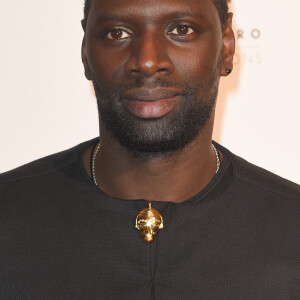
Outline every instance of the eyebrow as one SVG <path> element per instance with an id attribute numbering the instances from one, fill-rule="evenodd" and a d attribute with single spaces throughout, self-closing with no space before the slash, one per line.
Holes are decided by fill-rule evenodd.
<path id="1" fill-rule="evenodd" d="M 104 14 L 106 15 L 101 15 L 97 17 L 96 22 L 97 23 L 104 22 L 115 21 L 119 21 L 125 18 L 120 16 L 114 15 L 110 15 Z"/>
<path id="2" fill-rule="evenodd" d="M 205 18 L 205 15 L 201 13 L 195 13 L 194 11 L 190 10 L 185 10 L 187 11 L 177 12 L 171 13 L 168 15 L 167 16 L 178 18 L 189 17 L 196 17 Z"/>
<path id="3" fill-rule="evenodd" d="M 180 11 L 172 12 L 162 17 L 167 18 L 178 18 L 191 17 L 206 18 L 206 16 L 204 14 L 200 13 L 195 13 L 194 11 L 190 10 L 186 10 L 184 11 Z M 101 14 L 103 15 L 98 16 L 96 20 L 96 22 L 97 24 L 101 22 L 120 21 L 121 21 L 127 18 L 127 16 L 111 15 L 105 14 Z"/>

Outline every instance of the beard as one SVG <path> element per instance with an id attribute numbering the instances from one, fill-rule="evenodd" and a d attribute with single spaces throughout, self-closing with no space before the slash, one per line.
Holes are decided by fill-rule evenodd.
<path id="1" fill-rule="evenodd" d="M 189 144 L 196 139 L 210 118 L 214 109 L 215 104 L 218 91 L 219 77 L 219 66 L 217 66 L 210 76 L 204 80 L 203 84 L 190 84 L 187 82 L 172 82 L 159 78 L 150 82 L 143 78 L 136 79 L 134 83 L 129 85 L 103 86 L 93 75 L 93 83 L 97 99 L 99 116 L 100 120 L 112 137 L 118 141 L 120 145 L 134 157 L 146 160 L 161 157 L 168 157 L 182 150 Z M 127 111 L 122 104 L 123 99 L 122 94 L 127 90 L 133 88 L 154 88 L 156 87 L 167 87 L 178 88 L 183 91 L 180 104 L 175 109 L 162 117 L 146 119 L 138 118 Z"/>

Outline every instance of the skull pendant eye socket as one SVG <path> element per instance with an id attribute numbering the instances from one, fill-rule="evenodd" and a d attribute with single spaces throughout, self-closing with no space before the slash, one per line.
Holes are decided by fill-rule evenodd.
<path id="1" fill-rule="evenodd" d="M 136 227 L 141 233 L 143 238 L 146 243 L 151 243 L 153 242 L 158 231 L 158 230 L 163 228 L 163 219 L 161 215 L 156 209 L 152 208 L 150 202 L 149 204 L 149 208 L 146 208 L 140 211 L 136 219 Z"/>
<path id="2" fill-rule="evenodd" d="M 146 230 L 147 228 L 147 222 L 144 220 L 140 220 L 137 225 L 137 228 L 140 230 Z"/>

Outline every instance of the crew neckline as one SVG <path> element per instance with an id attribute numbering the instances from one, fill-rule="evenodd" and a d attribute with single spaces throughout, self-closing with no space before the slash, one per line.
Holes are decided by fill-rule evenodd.
<path id="1" fill-rule="evenodd" d="M 182 202 L 178 203 L 166 201 L 156 200 L 150 201 L 155 205 L 166 207 L 168 204 L 181 205 L 197 204 L 205 201 L 209 201 L 218 198 L 223 192 L 231 181 L 232 175 L 232 163 L 230 159 L 228 151 L 223 147 L 216 142 L 214 140 L 213 143 L 217 149 L 222 152 L 223 158 L 219 170 L 207 185 L 203 189 L 193 196 L 186 200 Z M 84 166 L 83 161 L 83 155 L 86 149 L 91 145 L 99 142 L 99 138 L 95 138 L 82 144 L 79 150 L 78 155 L 81 173 L 84 178 L 86 183 L 88 183 L 91 188 L 99 193 L 103 198 L 103 196 L 111 200 L 127 203 L 138 202 L 149 203 L 146 199 L 141 198 L 133 199 L 124 199 L 111 196 L 105 192 L 95 184 L 91 177 L 88 174 Z"/>

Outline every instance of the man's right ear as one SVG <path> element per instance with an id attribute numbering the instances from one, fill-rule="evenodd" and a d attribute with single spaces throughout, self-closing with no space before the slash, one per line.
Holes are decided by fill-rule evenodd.
<path id="1" fill-rule="evenodd" d="M 86 29 L 86 20 L 84 19 L 82 19 L 81 22 L 82 27 L 85 33 Z"/>
<path id="2" fill-rule="evenodd" d="M 86 37 L 85 34 L 83 38 L 81 52 L 82 60 L 83 66 L 84 64 L 85 75 L 88 80 L 92 80 L 92 78 L 88 63 L 87 59 L 86 48 Z"/>

